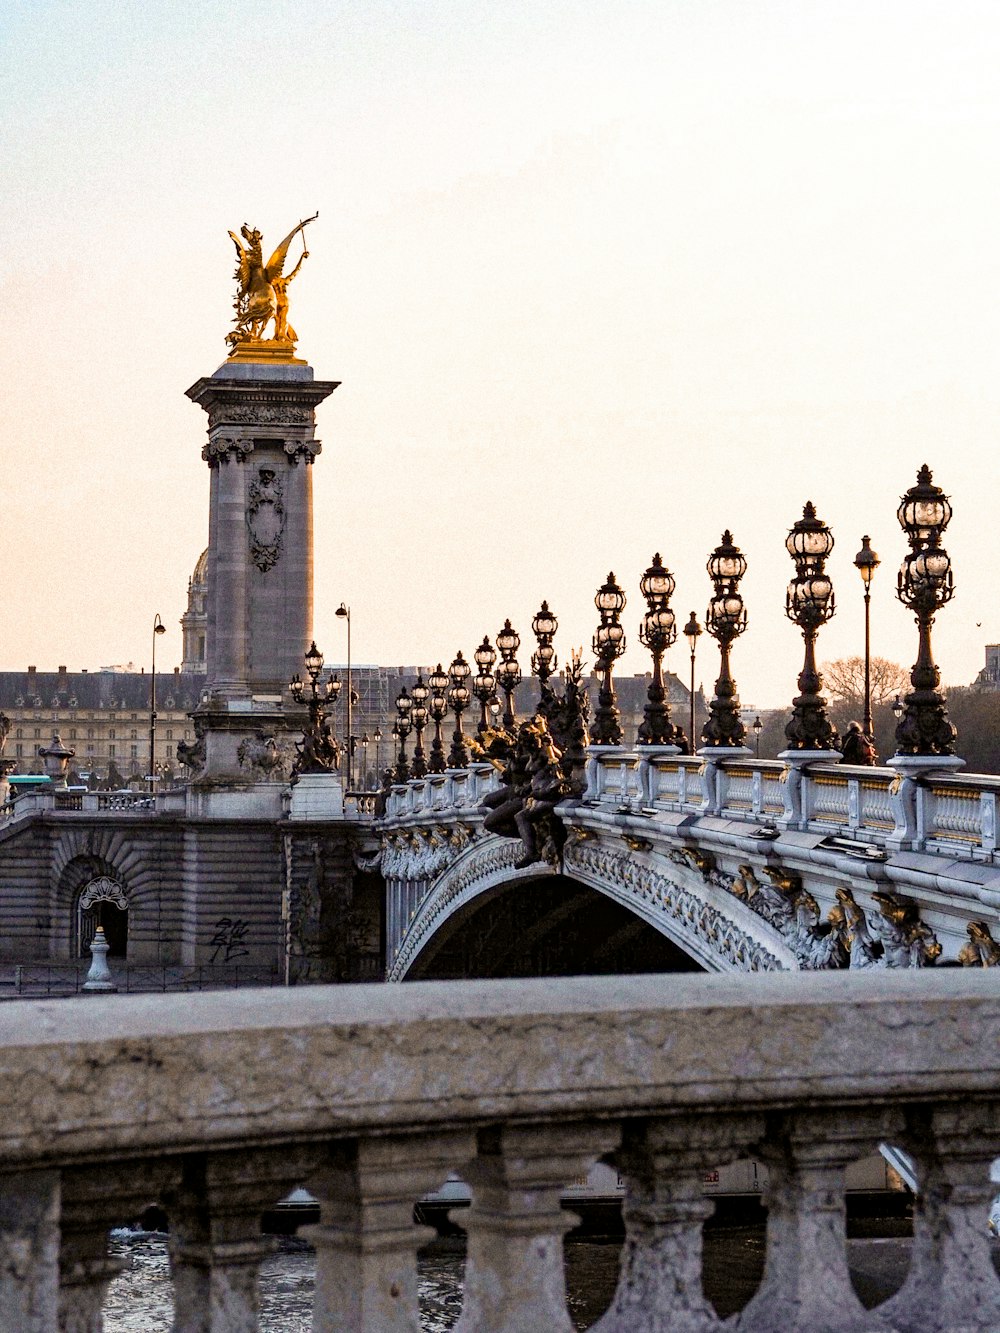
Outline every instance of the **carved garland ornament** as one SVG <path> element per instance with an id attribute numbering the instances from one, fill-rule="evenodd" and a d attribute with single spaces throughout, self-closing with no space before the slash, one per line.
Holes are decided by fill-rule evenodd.
<path id="1" fill-rule="evenodd" d="M 257 426 L 277 426 L 311 424 L 313 419 L 313 409 L 292 403 L 272 405 L 247 403 L 219 404 L 209 414 L 209 428 L 224 424 L 247 424 Z"/>
<path id="2" fill-rule="evenodd" d="M 281 555 L 285 522 L 284 489 L 282 481 L 271 468 L 260 468 L 258 478 L 249 482 L 248 493 L 247 522 L 250 534 L 250 552 L 254 565 L 262 572 L 266 572 L 276 565 Z"/>

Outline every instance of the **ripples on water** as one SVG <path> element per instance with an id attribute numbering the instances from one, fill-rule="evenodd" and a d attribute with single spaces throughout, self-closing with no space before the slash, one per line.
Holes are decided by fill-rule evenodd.
<path id="1" fill-rule="evenodd" d="M 173 1292 L 165 1236 L 153 1233 L 117 1231 L 112 1234 L 111 1251 L 131 1261 L 129 1268 L 111 1283 L 105 1307 L 105 1333 L 171 1333 Z M 283 1237 L 276 1241 L 277 1251 L 262 1263 L 260 1287 L 260 1327 L 263 1333 L 311 1333 L 312 1303 L 315 1274 L 315 1252 L 303 1240 Z M 757 1289 L 763 1270 L 765 1245 L 763 1225 L 706 1229 L 704 1236 L 704 1291 L 723 1318 L 742 1308 Z M 565 1247 L 568 1305 L 576 1330 L 586 1330 L 598 1319 L 611 1301 L 617 1280 L 621 1241 L 589 1239 L 569 1240 Z M 464 1238 L 440 1238 L 420 1251 L 418 1268 L 423 1333 L 449 1333 L 460 1315 L 465 1257 Z M 848 1259 L 854 1284 L 864 1304 L 869 1308 L 883 1300 L 901 1285 L 909 1262 L 909 1242 L 905 1240 L 849 1240 Z M 1000 1241 L 994 1244 L 994 1264 L 1000 1269 Z"/>
<path id="2" fill-rule="evenodd" d="M 114 1232 L 110 1250 L 130 1262 L 130 1267 L 112 1282 L 105 1305 L 104 1333 L 172 1333 L 173 1295 L 165 1235 L 127 1232 Z M 260 1285 L 260 1327 L 264 1333 L 311 1333 L 316 1253 L 302 1241 L 281 1238 L 278 1251 L 262 1263 Z M 463 1239 L 440 1239 L 420 1251 L 419 1266 L 422 1333 L 446 1333 L 456 1324 L 461 1310 L 465 1247 Z M 578 1329 L 587 1329 L 609 1303 L 617 1276 L 619 1245 L 582 1242 L 567 1245 L 567 1272 L 570 1289 L 569 1305 Z"/>

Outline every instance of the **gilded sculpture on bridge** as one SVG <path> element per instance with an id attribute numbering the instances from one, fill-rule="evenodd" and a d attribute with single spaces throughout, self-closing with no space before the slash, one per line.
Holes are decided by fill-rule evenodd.
<path id="1" fill-rule="evenodd" d="M 266 264 L 263 260 L 261 232 L 245 223 L 238 234 L 228 231 L 237 251 L 237 267 L 234 275 L 239 286 L 234 304 L 235 326 L 225 338 L 230 346 L 230 359 L 256 359 L 263 355 L 280 360 L 293 360 L 297 335 L 288 320 L 288 286 L 296 276 L 309 253 L 305 246 L 304 229 L 319 213 L 299 222 L 274 250 Z M 295 236 L 300 233 L 303 239 L 303 251 L 293 269 L 287 275 L 284 270 L 288 249 Z M 270 340 L 264 337 L 267 326 L 273 322 L 273 331 Z"/>

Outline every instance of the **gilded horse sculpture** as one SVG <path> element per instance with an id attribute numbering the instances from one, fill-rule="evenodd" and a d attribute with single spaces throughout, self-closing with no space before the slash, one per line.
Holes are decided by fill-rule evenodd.
<path id="1" fill-rule="evenodd" d="M 264 341 L 264 333 L 269 323 L 274 322 L 273 334 L 267 343 L 280 345 L 290 353 L 296 340 L 295 331 L 288 322 L 288 285 L 295 277 L 308 254 L 304 240 L 304 228 L 317 217 L 318 213 L 307 219 L 300 221 L 275 249 L 267 263 L 263 263 L 260 231 L 245 224 L 241 227 L 239 236 L 229 231 L 237 251 L 238 261 L 235 275 L 239 288 L 234 304 L 236 325 L 227 335 L 231 356 L 236 356 L 248 343 L 259 344 Z M 303 254 L 290 273 L 284 275 L 284 266 L 289 246 L 298 232 L 303 234 Z"/>

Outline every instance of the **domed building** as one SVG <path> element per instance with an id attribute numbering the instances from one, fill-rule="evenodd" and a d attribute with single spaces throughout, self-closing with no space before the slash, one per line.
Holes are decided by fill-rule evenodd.
<path id="1" fill-rule="evenodd" d="M 183 635 L 181 672 L 188 673 L 206 674 L 207 582 L 208 551 L 206 547 L 198 560 L 188 584 L 188 600 L 187 609 L 180 619 Z"/>

